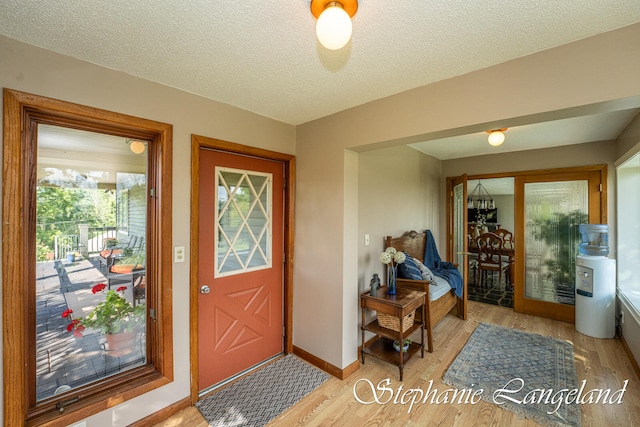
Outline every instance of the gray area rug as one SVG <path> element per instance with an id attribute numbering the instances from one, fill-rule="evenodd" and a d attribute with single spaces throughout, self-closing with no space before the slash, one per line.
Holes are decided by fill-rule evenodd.
<path id="1" fill-rule="evenodd" d="M 196 406 L 211 426 L 263 426 L 293 405 L 328 379 L 329 375 L 319 370 L 296 357 L 290 354 L 231 385 L 196 403 Z"/>
<path id="2" fill-rule="evenodd" d="M 578 389 L 573 347 L 570 343 L 553 338 L 488 324 L 480 323 L 465 346 L 444 375 L 443 382 L 459 389 L 483 390 L 479 397 L 486 401 L 547 426 L 581 426 L 581 412 L 580 405 L 567 398 L 568 390 Z"/>

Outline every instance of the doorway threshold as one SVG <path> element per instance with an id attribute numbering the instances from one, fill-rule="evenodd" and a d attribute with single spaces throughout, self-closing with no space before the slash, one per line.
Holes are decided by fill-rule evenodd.
<path id="1" fill-rule="evenodd" d="M 268 358 L 263 361 L 244 370 L 226 379 L 207 388 L 200 391 L 198 396 L 200 400 L 207 395 L 211 394 L 228 385 L 258 370 L 264 366 L 269 364 L 278 359 L 284 356 L 284 352 L 282 352 Z"/>

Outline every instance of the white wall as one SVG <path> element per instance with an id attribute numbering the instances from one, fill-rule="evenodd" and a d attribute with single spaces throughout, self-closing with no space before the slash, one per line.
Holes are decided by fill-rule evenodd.
<path id="1" fill-rule="evenodd" d="M 169 244 L 186 247 L 189 256 L 191 171 L 190 154 L 192 133 L 291 154 L 295 153 L 295 127 L 173 89 L 8 39 L 0 36 L 0 87 L 13 89 L 53 98 L 172 124 L 174 148 L 173 157 L 173 239 Z M 173 266 L 173 290 L 174 382 L 87 419 L 87 426 L 106 426 L 127 425 L 190 395 L 189 333 L 189 262 Z M 1 254 L 6 257 L 12 254 Z"/>
<path id="2" fill-rule="evenodd" d="M 514 225 L 515 221 L 514 200 L 514 195 L 495 195 L 493 197 L 496 204 L 498 215 L 498 222 L 502 228 L 514 232 L 515 228 Z"/>

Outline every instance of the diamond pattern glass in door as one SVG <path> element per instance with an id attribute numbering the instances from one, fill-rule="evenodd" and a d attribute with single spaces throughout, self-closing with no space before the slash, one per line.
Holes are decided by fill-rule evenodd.
<path id="1" fill-rule="evenodd" d="M 237 274 L 258 269 L 271 267 L 271 254 L 272 212 L 271 205 L 273 176 L 268 174 L 224 168 L 216 168 L 216 181 L 218 206 L 217 223 L 217 234 L 216 277 L 221 277 L 232 274 Z"/>
<path id="2" fill-rule="evenodd" d="M 199 300 L 199 389 L 204 390 L 249 369 L 283 350 L 282 282 L 283 256 L 283 163 L 207 150 L 201 153 L 199 222 L 200 226 L 199 282 L 201 287 L 207 287 L 208 293 L 201 292 Z"/>

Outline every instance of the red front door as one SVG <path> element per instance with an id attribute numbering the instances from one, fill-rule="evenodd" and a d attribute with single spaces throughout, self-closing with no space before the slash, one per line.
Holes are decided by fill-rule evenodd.
<path id="1" fill-rule="evenodd" d="M 198 333 L 199 387 L 202 391 L 259 363 L 283 351 L 283 189 L 284 163 L 206 149 L 200 149 L 199 251 L 199 329 Z"/>

